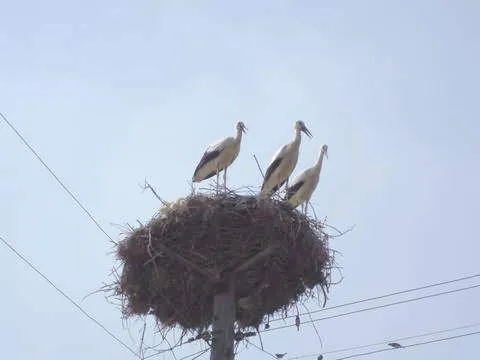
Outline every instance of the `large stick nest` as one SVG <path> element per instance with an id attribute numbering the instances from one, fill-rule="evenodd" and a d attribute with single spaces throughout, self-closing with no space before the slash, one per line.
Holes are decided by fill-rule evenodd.
<path id="1" fill-rule="evenodd" d="M 322 224 L 305 216 L 281 201 L 231 193 L 227 195 L 194 194 L 163 206 L 158 214 L 149 223 L 131 231 L 118 245 L 117 255 L 124 267 L 115 291 L 123 298 L 123 311 L 125 316 L 153 314 L 159 323 L 167 327 L 179 325 L 185 330 L 196 330 L 208 328 L 212 321 L 214 295 L 221 289 L 218 280 L 227 278 L 230 274 L 235 273 L 236 319 L 240 327 L 257 327 L 264 317 L 289 308 L 311 289 L 320 287 L 324 295 L 328 288 L 333 258 L 328 246 L 328 237 L 322 230 Z"/>

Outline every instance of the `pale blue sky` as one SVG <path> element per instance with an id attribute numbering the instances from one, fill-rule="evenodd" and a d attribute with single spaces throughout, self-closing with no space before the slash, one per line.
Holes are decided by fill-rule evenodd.
<path id="1" fill-rule="evenodd" d="M 155 198 L 137 188 L 146 176 L 166 199 L 174 199 L 189 192 L 188 182 L 206 144 L 233 133 L 236 120 L 243 120 L 248 128 L 239 157 L 228 173 L 231 186 L 261 185 L 252 153 L 258 154 L 264 168 L 275 150 L 292 137 L 294 120 L 303 119 L 315 137 L 303 141 L 296 173 L 313 164 L 323 143 L 329 144 L 329 154 L 314 200 L 317 212 L 339 228 L 357 224 L 355 231 L 331 244 L 344 255 L 337 260 L 343 268 L 344 281 L 331 289 L 331 305 L 480 272 L 478 242 L 480 125 L 478 100 L 480 76 L 480 4 L 476 1 L 244 1 L 239 3 L 215 1 L 21 1 L 0 3 L 0 108 L 17 126 L 113 236 L 119 232 L 112 224 L 148 219 L 158 208 Z M 106 281 L 113 259 L 107 238 L 92 224 L 3 123 L 0 127 L 1 233 L 77 301 Z M 132 355 L 82 315 L 4 247 L 0 246 L 2 292 L 0 299 L 2 357 L 10 359 L 133 359 Z M 318 326 L 326 351 L 478 322 L 479 291 L 471 291 L 320 322 Z M 408 350 L 371 355 L 371 359 L 474 359 L 479 338 L 474 337 Z M 305 326 L 298 333 L 294 328 L 264 334 L 265 349 L 294 356 L 318 351 L 320 345 L 312 328 Z M 98 295 L 81 302 L 84 308 L 130 345 L 136 346 L 138 323 L 130 324 L 133 342 L 120 318 L 120 312 Z M 267 359 L 267 355 L 251 348 L 240 355 L 240 359 Z M 178 350 L 178 358 L 199 348 L 193 346 Z M 171 353 L 157 358 L 172 359 Z"/>

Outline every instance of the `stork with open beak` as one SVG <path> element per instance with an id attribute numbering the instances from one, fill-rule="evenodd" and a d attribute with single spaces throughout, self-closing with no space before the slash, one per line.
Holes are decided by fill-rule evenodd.
<path id="1" fill-rule="evenodd" d="M 194 172 L 192 180 L 194 182 L 199 182 L 208 179 L 215 175 L 217 176 L 217 195 L 218 193 L 219 174 L 223 169 L 224 173 L 223 175 L 224 189 L 226 194 L 226 181 L 227 169 L 237 157 L 239 153 L 243 133 L 246 133 L 247 128 L 245 126 L 241 121 L 236 124 L 236 137 L 226 137 L 215 142 L 208 146 Z"/>
<path id="2" fill-rule="evenodd" d="M 305 125 L 304 121 L 296 121 L 294 128 L 295 130 L 295 136 L 292 142 L 285 145 L 276 152 L 273 157 L 270 164 L 267 169 L 261 190 L 261 196 L 269 196 L 276 192 L 285 183 L 288 188 L 288 179 L 297 164 L 301 139 L 301 132 L 304 132 L 310 139 L 312 135 Z"/>
<path id="3" fill-rule="evenodd" d="M 285 200 L 295 208 L 300 205 L 302 205 L 302 211 L 305 215 L 307 212 L 307 207 L 311 197 L 318 184 L 324 156 L 328 157 L 328 145 L 323 145 L 320 152 L 320 155 L 313 167 L 305 170 L 296 177 L 293 181 L 291 187 L 287 188 Z"/>

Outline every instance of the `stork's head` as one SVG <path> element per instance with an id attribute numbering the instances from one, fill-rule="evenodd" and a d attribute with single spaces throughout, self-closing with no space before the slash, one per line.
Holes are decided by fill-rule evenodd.
<path id="1" fill-rule="evenodd" d="M 327 158 L 328 160 L 328 147 L 325 143 L 321 148 L 321 154 L 325 154 L 325 155 Z"/>
<path id="2" fill-rule="evenodd" d="M 309 138 L 312 138 L 312 135 L 306 126 L 303 121 L 299 120 L 295 122 L 295 128 L 297 131 L 301 131 L 305 133 Z"/>
<path id="3" fill-rule="evenodd" d="M 240 132 L 246 133 L 247 128 L 246 127 L 242 121 L 239 121 L 236 126 L 237 131 L 242 131 Z"/>

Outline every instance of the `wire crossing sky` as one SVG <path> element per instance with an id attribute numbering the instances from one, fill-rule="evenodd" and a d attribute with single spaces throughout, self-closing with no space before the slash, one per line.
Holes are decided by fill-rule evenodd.
<path id="1" fill-rule="evenodd" d="M 303 120 L 314 137 L 303 140 L 294 176 L 315 163 L 322 145 L 328 144 L 329 159 L 323 164 L 321 179 L 311 201 L 317 215 L 342 230 L 355 225 L 353 232 L 331 240 L 344 280 L 331 288 L 327 307 L 412 288 L 478 273 L 477 215 L 480 211 L 480 173 L 476 154 L 480 152 L 477 96 L 480 79 L 479 3 L 474 1 L 352 1 L 329 3 L 321 1 L 276 1 L 231 3 L 216 1 L 47 1 L 20 0 L 3 5 L 0 12 L 0 109 L 78 200 L 76 206 L 3 121 L 0 125 L 0 211 L 3 237 L 77 303 L 133 350 L 138 348 L 140 322 L 123 321 L 119 309 L 99 294 L 80 300 L 107 281 L 115 261 L 107 234 L 115 241 L 121 240 L 121 225 L 147 221 L 159 208 L 158 199 L 137 187 L 146 178 L 167 202 L 189 193 L 193 170 L 206 145 L 215 139 L 231 135 L 235 123 L 242 120 L 248 128 L 237 160 L 228 171 L 228 184 L 233 188 L 248 186 L 259 189 L 262 182 L 253 154 L 265 170 L 274 151 L 292 138 L 294 121 Z M 12 325 L 1 329 L 5 357 L 18 359 L 94 359 L 135 357 L 122 346 L 99 333 L 96 325 L 86 319 L 5 248 L 0 249 L 3 322 Z M 315 323 L 324 346 L 304 314 L 300 331 L 293 327 L 261 334 L 265 350 L 292 356 L 395 338 L 402 334 L 421 333 L 469 322 L 478 302 L 478 291 L 470 290 Z M 409 351 L 409 359 L 434 359 L 468 358 L 477 353 L 475 335 L 459 341 L 445 341 Z M 194 343 L 175 348 L 176 359 L 198 353 L 200 344 Z M 237 359 L 263 359 L 268 355 L 253 349 L 242 351 Z M 473 279 L 430 291 L 439 292 L 477 285 Z M 159 344 L 162 338 L 149 327 L 145 335 L 145 344 Z M 382 304 L 379 299 L 367 304 L 353 304 L 351 311 Z M 389 351 L 391 360 L 404 358 L 404 351 Z M 321 308 L 315 299 L 307 304 L 311 312 Z M 417 296 L 406 293 L 403 298 L 384 299 L 384 303 Z M 158 358 L 173 359 L 173 352 L 164 352 Z M 78 210 L 80 202 L 94 219 Z"/>

